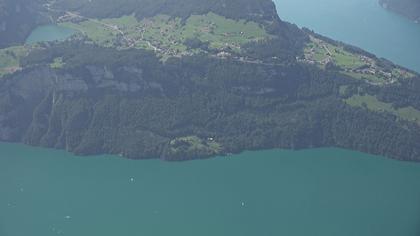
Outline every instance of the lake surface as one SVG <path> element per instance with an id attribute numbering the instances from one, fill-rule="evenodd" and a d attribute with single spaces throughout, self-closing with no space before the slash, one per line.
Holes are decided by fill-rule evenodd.
<path id="1" fill-rule="evenodd" d="M 378 4 L 378 0 L 273 0 L 276 4 L 280 17 L 284 20 L 295 23 L 299 26 L 309 28 L 317 32 L 335 39 L 358 46 L 377 55 L 391 60 L 398 64 L 420 72 L 420 24 L 417 24 L 401 16 L 385 10 Z"/>
<path id="2" fill-rule="evenodd" d="M 248 152 L 235 156 L 179 163 L 168 163 L 157 160 L 133 161 L 108 156 L 94 157 L 77 157 L 65 152 L 13 144 L 0 143 L 0 236 L 44 236 L 61 235 L 84 236 L 146 235 L 161 236 L 173 235 L 192 236 L 254 236 L 258 235 L 317 236 L 416 236 L 420 235 L 420 164 L 400 162 L 361 153 L 337 149 L 318 149 L 294 152 L 279 150 Z M 342 41 L 356 45 L 420 72 L 420 26 L 379 7 L 375 0 L 275 0 L 281 18 L 315 30 L 320 33 Z M 38 27 L 28 39 L 27 43 L 65 39 L 75 32 L 70 29 L 50 25 Z"/>
<path id="3" fill-rule="evenodd" d="M 365 154 L 337 149 L 317 149 L 299 152 L 278 150 L 250 152 L 230 157 L 221 157 L 209 160 L 174 163 L 163 162 L 158 160 L 134 161 L 109 156 L 95 157 L 77 157 L 61 151 L 29 147 L 22 145 L 0 143 L 0 236 L 41 236 L 63 235 L 86 236 L 144 235 L 163 236 L 171 235 L 194 236 L 213 236 L 217 235 L 242 236 L 270 235 L 305 236 L 397 236 L 420 236 L 420 165 L 395 161 Z"/>
<path id="4" fill-rule="evenodd" d="M 43 25 L 45 26 L 40 26 L 34 29 L 29 36 L 26 41 L 27 44 L 31 44 L 39 42 L 48 41 L 64 40 L 72 35 L 76 32 L 74 29 L 64 27 L 56 25 Z"/>

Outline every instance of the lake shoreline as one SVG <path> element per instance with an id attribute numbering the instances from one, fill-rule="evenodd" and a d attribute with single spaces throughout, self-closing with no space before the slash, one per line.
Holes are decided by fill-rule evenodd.
<path id="1" fill-rule="evenodd" d="M 396 162 L 407 163 L 420 164 L 420 161 L 412 160 L 400 160 L 380 155 L 381 154 L 373 154 L 361 151 L 353 150 L 340 147 L 328 146 L 313 147 L 307 148 L 295 149 L 279 148 L 257 149 L 246 149 L 239 152 L 213 155 L 195 158 L 175 160 L 173 159 L 166 159 L 157 157 L 143 158 L 132 158 L 126 157 L 122 155 L 106 153 L 86 154 L 74 153 L 63 149 L 51 148 L 53 147 L 34 146 L 19 142 L 14 142 L 0 141 L 0 145 L 11 145 L 13 146 L 42 151 L 42 150 L 55 152 L 64 154 L 67 156 L 73 156 L 79 158 L 93 159 L 105 157 L 115 159 L 119 159 L 132 161 L 139 162 L 153 160 L 170 163 L 182 163 L 198 161 L 204 161 L 213 159 L 226 158 L 237 158 L 242 155 L 249 153 L 270 152 L 279 152 L 302 153 L 314 151 L 325 150 L 336 150 L 346 152 L 351 152 L 356 154 L 354 155 L 360 155 L 369 156 L 376 159 L 381 159 L 390 160 Z"/>
<path id="2" fill-rule="evenodd" d="M 316 233 L 327 236 L 372 236 L 372 230 L 383 236 L 417 236 L 420 189 L 416 180 L 420 177 L 419 165 L 387 159 L 361 153 L 339 149 L 318 149 L 298 151 L 270 150 L 244 153 L 227 158 L 222 157 L 204 161 L 193 161 L 181 163 L 166 162 L 155 160 L 136 162 L 112 156 L 86 158 L 75 156 L 65 152 L 21 145 L 0 143 L 0 204 L 1 232 L 8 236 L 29 235 L 53 236 L 60 232 L 69 235 L 90 235 L 113 236 L 120 233 L 163 236 L 173 234 L 189 236 L 237 235 L 254 236 L 263 228 L 266 235 L 283 235 L 298 236 Z"/>
<path id="3" fill-rule="evenodd" d="M 74 29 L 57 25 L 58 24 L 44 24 L 46 25 L 41 25 L 35 28 L 29 35 L 25 40 L 25 44 L 33 44 L 41 42 L 50 41 L 63 41 L 72 36 L 76 34 L 78 31 Z"/>
<path id="4" fill-rule="evenodd" d="M 293 1 L 289 0 L 274 0 L 281 19 L 287 21 L 295 23 L 300 27 L 305 27 L 315 31 L 315 32 L 344 43 L 354 45 L 372 53 L 380 57 L 388 59 L 395 63 L 420 73 L 420 62 L 418 64 L 420 52 L 420 27 L 411 20 L 405 17 L 390 11 L 386 10 L 379 4 L 377 0 L 359 0 L 343 2 L 341 1 L 325 0 L 320 3 L 297 0 Z M 332 18 L 336 19 L 333 21 L 329 20 Z"/>

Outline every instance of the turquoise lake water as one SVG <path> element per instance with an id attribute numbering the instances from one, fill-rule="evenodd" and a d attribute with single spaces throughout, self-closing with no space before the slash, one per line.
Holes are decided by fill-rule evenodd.
<path id="1" fill-rule="evenodd" d="M 236 156 L 178 163 L 170 163 L 157 160 L 134 161 L 111 157 L 76 157 L 65 152 L 10 144 L 0 144 L 0 236 L 42 236 L 63 235 L 86 236 L 144 235 L 163 236 L 171 235 L 188 236 L 234 236 L 278 235 L 297 236 L 420 236 L 420 165 L 392 160 L 339 149 L 317 149 L 297 152 L 274 150 L 270 151 L 248 152 Z"/>
<path id="2" fill-rule="evenodd" d="M 72 29 L 55 25 L 43 25 L 45 26 L 40 26 L 33 30 L 29 36 L 26 41 L 27 44 L 31 44 L 39 42 L 48 41 L 64 40 L 74 34 L 76 31 Z"/>
<path id="3" fill-rule="evenodd" d="M 157 160 L 133 161 L 110 156 L 92 157 L 78 157 L 62 151 L 29 147 L 23 145 L 0 143 L 0 236 L 51 236 L 55 235 L 88 236 L 142 235 L 149 236 L 280 236 L 420 236 L 420 164 L 401 162 L 361 153 L 331 148 L 306 150 L 297 152 L 278 150 L 248 152 L 230 157 L 221 157 L 208 160 L 177 163 L 168 163 Z M 420 26 L 380 8 L 374 0 L 278 0 L 277 4 L 281 18 L 315 30 L 320 33 L 361 47 L 406 66 L 420 71 Z M 54 26 L 44 26 L 35 30 L 27 42 L 63 39 L 74 33 Z"/>
<path id="4" fill-rule="evenodd" d="M 417 24 L 401 16 L 385 10 L 378 4 L 378 0 L 273 0 L 276 4 L 279 15 L 284 20 L 295 23 L 299 26 L 309 28 L 317 32 L 335 39 L 358 46 L 379 56 L 389 59 L 394 62 L 420 72 L 420 24 Z"/>

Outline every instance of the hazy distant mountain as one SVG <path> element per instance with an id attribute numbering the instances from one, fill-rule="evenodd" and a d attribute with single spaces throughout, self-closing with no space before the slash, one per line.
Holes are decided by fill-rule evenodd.
<path id="1" fill-rule="evenodd" d="M 388 9 L 389 9 L 405 16 L 413 20 L 418 21 L 420 20 L 420 0 L 380 0 L 381 5 Z"/>
<path id="2" fill-rule="evenodd" d="M 0 49 L 0 141 L 21 142 L 32 145 L 58 148 L 81 154 L 111 153 L 130 158 L 161 158 L 169 160 L 180 160 L 213 156 L 258 149 L 283 148 L 342 147 L 404 160 L 420 161 L 420 79 L 418 74 L 355 47 L 338 42 L 280 20 L 272 0 L 59 0 L 50 2 L 44 9 L 59 26 L 76 29 L 79 33 L 65 42 L 53 42 Z M 11 19 L 17 8 L 7 7 L 3 12 L 4 19 Z M 20 32 L 10 42 L 20 42 L 24 38 Z M 31 29 L 24 24 L 17 24 L 17 29 Z M 7 27 L 8 32 L 15 32 Z"/>

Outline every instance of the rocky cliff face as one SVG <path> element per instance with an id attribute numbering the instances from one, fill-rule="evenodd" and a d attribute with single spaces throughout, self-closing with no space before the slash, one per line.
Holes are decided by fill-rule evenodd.
<path id="1" fill-rule="evenodd" d="M 78 148 L 86 136 L 93 135 L 89 133 L 89 126 L 100 125 L 100 122 L 95 122 L 95 112 L 101 112 L 101 116 L 113 116 L 103 111 L 97 111 L 95 105 L 103 103 L 107 106 L 113 106 L 106 98 L 108 93 L 110 97 L 115 96 L 128 97 L 151 92 L 159 95 L 162 91 L 162 85 L 157 82 L 148 81 L 143 76 L 143 67 L 123 66 L 111 69 L 106 66 L 86 65 L 75 71 L 59 71 L 42 66 L 24 70 L 2 80 L 0 92 L 0 140 L 24 142 L 29 144 L 60 148 L 65 148 L 70 151 L 87 154 L 109 152 L 105 146 L 88 145 Z M 157 153 L 149 153 L 152 158 Z"/>

